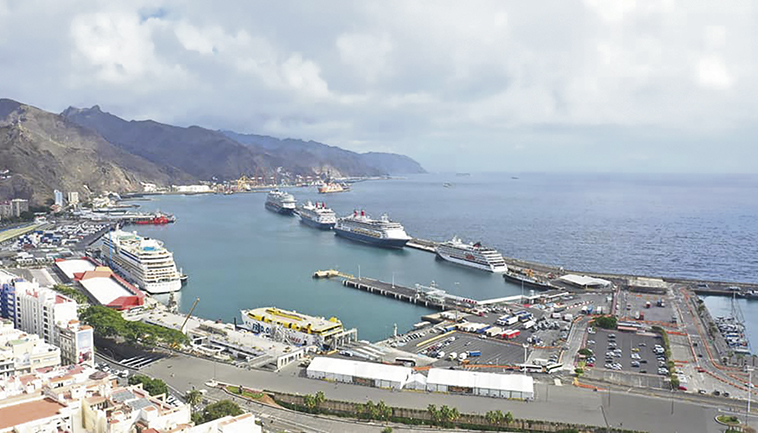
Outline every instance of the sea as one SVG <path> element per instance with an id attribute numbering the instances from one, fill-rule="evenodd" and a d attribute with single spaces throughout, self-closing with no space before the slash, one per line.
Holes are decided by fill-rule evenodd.
<path id="1" fill-rule="evenodd" d="M 411 236 L 440 241 L 456 236 L 497 248 L 504 255 L 578 270 L 749 282 L 758 282 L 758 175 L 691 175 L 495 173 L 451 173 L 415 175 L 401 178 L 353 183 L 352 191 L 321 196 L 313 186 L 288 189 L 300 201 L 324 201 L 341 216 L 360 209 L 377 218 L 386 212 L 391 219 L 402 223 Z M 391 335 L 395 325 L 400 333 L 409 330 L 429 309 L 344 287 L 336 280 L 313 280 L 315 270 L 331 269 L 408 286 L 435 284 L 448 292 L 479 300 L 522 294 L 522 287 L 505 282 L 500 276 L 436 260 L 434 254 L 411 249 L 387 250 L 349 241 L 301 224 L 298 217 L 279 215 L 264 209 L 265 192 L 227 195 L 165 195 L 137 201 L 141 210 L 158 210 L 176 215 L 178 222 L 164 226 L 132 226 L 127 229 L 164 241 L 190 280 L 178 296 L 180 311 L 187 311 L 196 298 L 200 298 L 194 314 L 213 320 L 240 321 L 240 310 L 264 306 L 274 306 L 319 316 L 339 318 L 347 327 L 358 327 L 360 339 L 375 341 Z M 749 329 L 758 329 L 758 303 L 744 303 Z M 715 309 L 729 304 L 728 298 L 707 301 Z"/>

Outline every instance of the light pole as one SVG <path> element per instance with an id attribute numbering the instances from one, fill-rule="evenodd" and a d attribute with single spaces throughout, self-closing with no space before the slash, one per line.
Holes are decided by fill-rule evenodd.
<path id="1" fill-rule="evenodd" d="M 361 268 L 359 264 L 358 266 L 358 280 L 362 279 L 361 278 Z"/>
<path id="2" fill-rule="evenodd" d="M 392 287 L 394 290 L 395 286 L 395 273 L 393 270 L 392 275 Z"/>
<path id="3" fill-rule="evenodd" d="M 745 424 L 747 427 L 748 423 L 748 419 L 751 409 L 751 404 L 752 386 L 753 388 L 752 379 L 752 374 L 753 368 L 751 367 L 747 367 L 748 375 L 749 375 L 747 391 L 748 395 L 747 404 L 747 409 L 745 417 Z"/>
<path id="4" fill-rule="evenodd" d="M 528 349 L 529 345 L 525 343 L 522 343 L 522 347 L 524 348 L 524 362 L 523 362 L 526 366 L 528 355 Z"/>

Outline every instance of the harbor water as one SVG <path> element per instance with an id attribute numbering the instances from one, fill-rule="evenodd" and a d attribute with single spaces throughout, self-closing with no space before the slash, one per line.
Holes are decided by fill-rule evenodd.
<path id="1" fill-rule="evenodd" d="M 755 176 L 613 175 L 569 175 L 519 174 L 517 179 L 505 174 L 474 174 L 470 176 L 436 174 L 414 176 L 402 179 L 356 183 L 350 192 L 320 196 L 314 188 L 291 188 L 297 200 L 324 200 L 341 216 L 360 208 L 377 218 L 384 212 L 404 224 L 409 235 L 441 241 L 456 236 L 495 247 L 505 255 L 570 268 L 612 272 L 758 282 L 758 180 Z M 201 298 L 195 313 L 205 318 L 231 321 L 244 308 L 271 305 L 323 316 L 337 316 L 348 326 L 358 326 L 360 339 L 376 340 L 391 334 L 394 322 L 400 331 L 406 330 L 428 310 L 405 303 L 343 287 L 336 281 L 312 280 L 311 275 L 316 269 L 334 269 L 410 286 L 434 282 L 452 294 L 481 299 L 521 294 L 521 287 L 503 282 L 503 277 L 435 260 L 433 254 L 415 250 L 386 250 L 354 243 L 300 224 L 298 218 L 278 215 L 264 209 L 265 193 L 229 195 L 163 196 L 140 202 L 142 210 L 159 210 L 177 215 L 178 222 L 165 226 L 134 226 L 128 229 L 163 240 L 191 279 L 180 295 L 180 309 L 186 312 L 196 296 Z"/>

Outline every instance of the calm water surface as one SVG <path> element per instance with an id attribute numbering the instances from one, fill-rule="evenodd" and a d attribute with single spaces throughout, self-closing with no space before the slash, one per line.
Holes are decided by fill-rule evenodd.
<path id="1" fill-rule="evenodd" d="M 522 174 L 516 180 L 505 174 L 476 174 L 466 177 L 440 174 L 414 176 L 406 179 L 357 183 L 351 192 L 326 196 L 317 194 L 314 188 L 296 188 L 291 190 L 298 200 L 324 200 L 341 215 L 360 207 L 375 217 L 386 211 L 415 237 L 443 240 L 457 235 L 471 241 L 480 240 L 499 249 L 505 255 L 578 269 L 644 274 L 758 282 L 758 180 L 757 176 L 569 175 Z M 191 279 L 180 295 L 180 306 L 185 312 L 197 296 L 201 298 L 195 313 L 206 318 L 230 321 L 244 308 L 273 305 L 317 315 L 337 316 L 348 326 L 358 326 L 360 338 L 375 340 L 391 334 L 394 322 L 403 332 L 429 310 L 343 287 L 336 281 L 315 281 L 310 276 L 316 269 L 335 269 L 380 279 L 406 285 L 435 283 L 449 292 L 480 299 L 518 294 L 522 288 L 505 283 L 502 277 L 437 261 L 431 253 L 412 250 L 390 251 L 357 244 L 302 225 L 297 218 L 277 215 L 264 209 L 265 194 L 238 194 L 234 195 L 167 196 L 140 203 L 145 210 L 159 209 L 177 215 L 177 223 L 163 227 L 137 227 L 129 229 L 163 240 Z M 757 313 L 756 307 L 746 306 L 745 317 Z"/>

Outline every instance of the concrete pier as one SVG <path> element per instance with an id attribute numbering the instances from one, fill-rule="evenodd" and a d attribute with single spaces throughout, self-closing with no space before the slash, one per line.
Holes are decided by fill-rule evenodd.
<path id="1" fill-rule="evenodd" d="M 445 298 L 434 297 L 428 295 L 423 291 L 399 285 L 363 277 L 365 278 L 351 278 L 343 279 L 342 283 L 344 286 L 353 288 L 418 305 L 439 310 L 454 309 L 466 310 L 472 306 L 461 303 L 446 301 Z"/>

